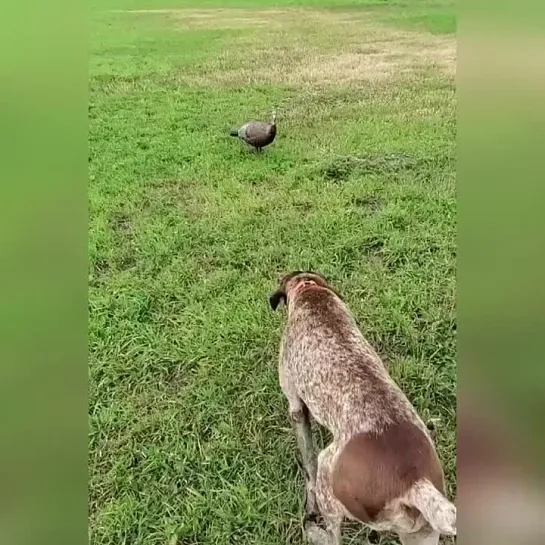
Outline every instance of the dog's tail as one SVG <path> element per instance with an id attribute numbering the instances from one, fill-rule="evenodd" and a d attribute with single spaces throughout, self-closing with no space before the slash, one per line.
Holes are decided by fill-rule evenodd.
<path id="1" fill-rule="evenodd" d="M 409 503 L 418 509 L 429 524 L 433 529 L 441 534 L 448 535 L 456 535 L 456 508 L 428 479 L 423 479 L 414 484 L 410 490 L 407 498 Z"/>

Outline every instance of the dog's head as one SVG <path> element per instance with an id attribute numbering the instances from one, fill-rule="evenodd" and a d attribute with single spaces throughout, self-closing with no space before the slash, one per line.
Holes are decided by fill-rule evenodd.
<path id="1" fill-rule="evenodd" d="M 337 296 L 341 297 L 328 282 L 324 276 L 318 273 L 309 271 L 294 271 L 281 278 L 278 289 L 274 293 L 270 295 L 269 300 L 272 309 L 276 310 L 281 302 L 286 304 L 288 300 L 290 292 L 305 282 L 311 282 L 316 285 L 334 292 Z"/>

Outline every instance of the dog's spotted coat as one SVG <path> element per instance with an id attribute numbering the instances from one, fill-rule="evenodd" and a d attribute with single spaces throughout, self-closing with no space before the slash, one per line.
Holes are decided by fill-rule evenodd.
<path id="1" fill-rule="evenodd" d="M 445 498 L 443 472 L 427 428 L 401 390 L 392 379 L 380 358 L 361 333 L 352 315 L 338 294 L 320 274 L 298 271 L 283 277 L 278 290 L 269 298 L 273 310 L 282 302 L 286 303 L 288 315 L 280 349 L 279 374 L 281 388 L 286 396 L 306 476 L 305 529 L 307 540 L 314 545 L 341 545 L 341 522 L 346 517 L 359 520 L 375 530 L 396 531 L 404 545 L 437 545 L 440 533 L 455 534 L 456 508 Z M 320 424 L 329 429 L 333 436 L 333 442 L 316 457 L 313 446 L 309 414 Z M 317 519 L 319 514 L 324 518 L 325 529 L 319 526 Z"/>

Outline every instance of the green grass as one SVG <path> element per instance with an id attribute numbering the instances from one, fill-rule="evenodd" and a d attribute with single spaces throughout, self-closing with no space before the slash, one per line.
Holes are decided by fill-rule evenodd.
<path id="1" fill-rule="evenodd" d="M 295 460 L 295 447 L 277 377 L 277 351 L 283 317 L 268 310 L 267 297 L 279 275 L 297 267 L 325 272 L 344 295 L 369 339 L 386 359 L 392 373 L 425 419 L 437 419 L 437 447 L 446 469 L 450 493 L 455 494 L 455 100 L 453 75 L 449 69 L 453 25 L 436 22 L 442 17 L 454 21 L 450 2 L 391 2 L 383 10 L 374 2 L 306 1 L 308 13 L 263 10 L 264 5 L 296 6 L 304 2 L 228 2 L 245 10 L 200 13 L 204 3 L 160 0 L 100 0 L 93 19 L 90 120 L 90 533 L 92 545 L 301 544 L 302 482 Z M 273 105 L 279 106 L 279 134 L 276 143 L 258 157 L 227 136 L 228 129 L 251 118 L 268 118 Z M 200 12 L 139 13 L 113 12 L 108 9 L 192 7 Z M 349 527 L 346 542 L 361 543 L 361 532 Z"/>
<path id="2" fill-rule="evenodd" d="M 94 9 L 106 10 L 113 9 L 143 9 L 198 8 L 243 8 L 310 7 L 341 9 L 348 8 L 387 7 L 394 7 L 412 10 L 420 8 L 428 8 L 432 9 L 440 7 L 453 11 L 453 0 L 447 0 L 199 0 L 92 0 L 91 5 Z"/>

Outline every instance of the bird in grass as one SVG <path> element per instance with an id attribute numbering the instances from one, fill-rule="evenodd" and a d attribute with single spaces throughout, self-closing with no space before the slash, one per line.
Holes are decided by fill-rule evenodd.
<path id="1" fill-rule="evenodd" d="M 272 116 L 272 123 L 257 121 L 249 122 L 243 125 L 238 129 L 232 129 L 229 136 L 237 137 L 249 145 L 256 149 L 257 152 L 261 152 L 264 147 L 272 143 L 276 136 L 276 110 L 274 110 Z"/>

